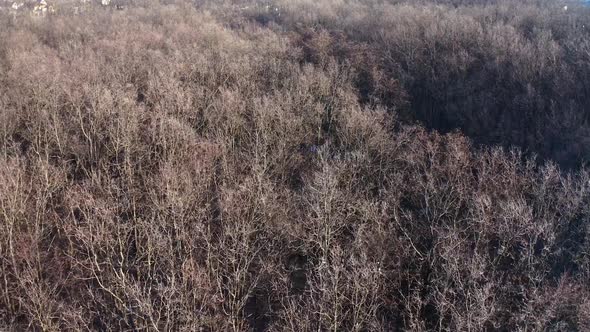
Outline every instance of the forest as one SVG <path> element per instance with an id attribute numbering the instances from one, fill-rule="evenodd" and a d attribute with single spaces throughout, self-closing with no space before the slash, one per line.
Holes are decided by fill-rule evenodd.
<path id="1" fill-rule="evenodd" d="M 581 1 L 547 0 L 59 0 L 0 2 L 0 331 L 590 331 L 590 80 L 590 8 Z"/>

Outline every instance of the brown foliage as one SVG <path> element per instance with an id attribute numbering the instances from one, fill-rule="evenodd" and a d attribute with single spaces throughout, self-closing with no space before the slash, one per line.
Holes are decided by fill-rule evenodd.
<path id="1" fill-rule="evenodd" d="M 584 169 L 566 174 L 551 162 L 539 163 L 515 149 L 475 146 L 459 132 L 438 133 L 407 122 L 412 111 L 424 112 L 416 100 L 419 88 L 440 112 L 458 108 L 467 113 L 483 102 L 453 100 L 476 79 L 489 74 L 516 75 L 507 82 L 556 82 L 573 73 L 555 60 L 568 51 L 585 61 L 580 49 L 565 50 L 579 36 L 545 16 L 547 4 L 532 2 L 523 5 L 531 11 L 528 19 L 511 12 L 504 1 L 489 7 L 460 7 L 352 2 L 347 7 L 333 1 L 257 3 L 242 1 L 184 3 L 129 3 L 123 11 L 91 6 L 79 16 L 68 10 L 40 19 L 23 16 L 0 16 L 0 239 L 0 330 L 34 330 L 315 331 L 478 330 L 585 330 L 590 326 L 588 238 L 590 178 Z M 540 21 L 555 25 L 555 37 L 534 27 Z M 509 85 L 480 90 L 474 100 L 503 89 L 513 89 Z M 522 101 L 532 110 L 543 102 L 533 98 Z M 497 10 L 497 23 L 483 24 Z M 539 94 L 533 84 L 526 94 Z M 452 84 L 459 76 L 464 78 L 460 86 Z M 533 37 L 523 35 L 528 24 Z M 585 86 L 564 96 L 577 95 Z M 464 122 L 471 128 L 475 117 Z"/>

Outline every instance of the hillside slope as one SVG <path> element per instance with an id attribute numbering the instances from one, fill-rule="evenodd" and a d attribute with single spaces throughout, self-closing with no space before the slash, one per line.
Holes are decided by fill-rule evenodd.
<path id="1" fill-rule="evenodd" d="M 83 12 L 64 7 L 45 17 L 0 13 L 0 331 L 125 331 L 148 330 L 181 331 L 585 331 L 590 329 L 590 259 L 589 224 L 590 176 L 581 166 L 585 150 L 588 59 L 587 12 L 568 13 L 543 1 L 441 2 L 301 1 L 271 2 L 128 2 L 122 8 L 89 4 Z M 559 161 L 573 167 L 567 172 L 557 167 Z"/>

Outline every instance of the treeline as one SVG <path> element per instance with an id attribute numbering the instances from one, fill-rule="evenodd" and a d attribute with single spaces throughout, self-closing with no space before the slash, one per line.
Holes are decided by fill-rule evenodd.
<path id="1" fill-rule="evenodd" d="M 583 10 L 566 12 L 545 2 L 425 3 L 301 0 L 278 2 L 129 2 L 123 10 L 90 6 L 78 16 L 66 9 L 43 18 L 0 14 L 0 289 L 0 330 L 65 331 L 69 330 L 262 331 L 584 331 L 590 329 L 590 243 L 588 239 L 590 176 L 581 166 L 584 149 L 584 103 L 587 93 Z M 577 169 L 562 172 L 559 162 Z M 578 146 L 557 146 L 569 139 Z"/>

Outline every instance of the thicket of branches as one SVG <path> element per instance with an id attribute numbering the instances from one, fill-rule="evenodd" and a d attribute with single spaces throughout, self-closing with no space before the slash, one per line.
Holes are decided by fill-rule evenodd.
<path id="1" fill-rule="evenodd" d="M 583 9 L 565 12 L 552 3 L 537 1 L 439 1 L 407 2 L 286 0 L 275 2 L 131 2 L 121 10 L 90 6 L 78 16 L 63 6 L 56 14 L 41 18 L 1 15 L 0 25 L 0 330 L 62 331 L 66 330 L 277 331 L 582 331 L 590 329 L 590 261 L 589 255 L 590 175 L 581 167 L 587 147 L 590 44 L 586 24 L 590 17 Z M 578 169 L 566 173 L 557 164 Z"/>
<path id="2" fill-rule="evenodd" d="M 323 55 L 332 56 L 343 62 L 359 60 L 369 62 L 357 64 L 361 71 L 371 70 L 378 75 L 376 82 L 359 81 L 360 91 L 390 107 L 398 107 L 406 119 L 417 120 L 427 127 L 446 132 L 459 129 L 478 144 L 510 146 L 516 145 L 528 154 L 534 153 L 545 159 L 552 159 L 567 168 L 574 168 L 587 161 L 590 154 L 590 120 L 588 108 L 590 101 L 590 86 L 587 82 L 590 72 L 590 8 L 582 7 L 574 1 L 516 1 L 508 0 L 476 1 L 301 1 L 279 0 L 278 5 L 282 13 L 254 14 L 260 22 L 276 22 L 284 29 L 303 35 L 303 47 L 312 45 L 309 61 L 318 61 Z M 384 96 L 379 83 L 394 79 L 405 89 L 408 103 L 405 108 Z M 364 54 L 357 59 L 353 50 L 342 48 L 343 44 L 362 47 Z M 563 10 L 563 4 L 569 5 L 569 10 Z"/>

